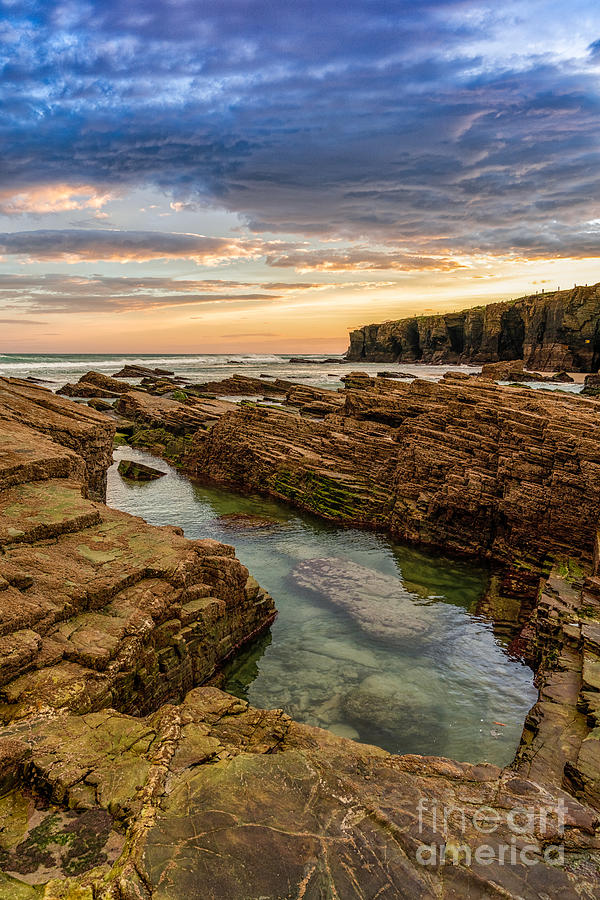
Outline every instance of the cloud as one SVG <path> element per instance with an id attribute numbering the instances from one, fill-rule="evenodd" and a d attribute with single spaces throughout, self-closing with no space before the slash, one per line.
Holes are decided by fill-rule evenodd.
<path id="1" fill-rule="evenodd" d="M 0 191 L 0 214 L 10 216 L 28 214 L 43 214 L 86 209 L 92 209 L 98 211 L 112 198 L 110 193 L 89 185 L 76 186 L 65 184 L 50 184 L 16 190 L 6 189 Z M 98 217 L 107 215 L 97 211 Z"/>
<path id="2" fill-rule="evenodd" d="M 227 260 L 258 258 L 265 248 L 261 240 L 244 240 L 201 236 L 203 235 L 162 232 L 69 229 L 65 230 L 43 230 L 0 233 L 0 254 L 25 256 L 33 260 L 64 260 L 68 262 L 105 260 L 120 262 L 144 262 L 155 259 L 191 259 L 200 264 L 211 265 Z"/>
<path id="3" fill-rule="evenodd" d="M 24 318 L 15 319 L 7 318 L 0 318 L 0 324 L 9 325 L 30 326 L 47 325 L 49 322 L 35 320 Z"/>
<path id="4" fill-rule="evenodd" d="M 269 253 L 266 258 L 269 265 L 280 267 L 292 267 L 300 271 L 330 271 L 334 272 L 376 270 L 405 271 L 419 271 L 428 270 L 451 271 L 465 267 L 459 261 L 443 257 L 420 257 L 406 253 L 370 251 L 367 247 L 345 251 L 309 251 L 303 250 L 284 254 Z"/>
<path id="5" fill-rule="evenodd" d="M 1 28 L 6 60 L 0 97 L 3 106 L 0 199 L 9 214 L 98 202 L 108 193 L 148 186 L 168 195 L 174 216 L 209 204 L 235 212 L 257 233 L 307 235 L 310 239 L 335 236 L 376 245 L 395 241 L 409 257 L 428 259 L 440 245 L 449 261 L 458 253 L 477 252 L 482 234 L 497 253 L 513 251 L 502 241 L 518 227 L 532 233 L 549 220 L 559 223 L 560 254 L 572 247 L 585 222 L 594 217 L 600 185 L 599 88 L 594 64 L 600 42 L 588 38 L 600 31 L 600 15 L 594 0 L 571 0 L 568 36 L 561 0 L 507 0 L 502 4 L 488 0 L 358 0 L 272 4 L 272 0 L 220 0 L 212 5 L 196 0 L 135 0 L 53 4 L 32 0 L 6 5 Z M 125 247 L 99 231 L 95 244 L 78 237 L 74 259 L 127 259 L 196 258 L 200 261 L 253 258 L 263 250 L 247 238 L 238 241 L 189 235 L 172 236 L 170 244 L 144 236 Z M 40 240 L 30 251 L 44 259 L 69 259 L 68 239 L 63 248 Z M 89 195 L 62 193 L 64 186 L 85 185 Z"/>
<path id="6" fill-rule="evenodd" d="M 272 304 L 298 289 L 294 283 L 287 290 L 283 283 L 278 290 L 256 290 L 261 285 L 245 282 L 210 280 L 179 280 L 166 277 L 148 277 L 144 278 L 53 274 L 39 275 L 0 275 L 0 309 L 7 311 L 19 310 L 25 313 L 40 311 L 47 313 L 122 313 L 212 304 L 242 305 Z"/>

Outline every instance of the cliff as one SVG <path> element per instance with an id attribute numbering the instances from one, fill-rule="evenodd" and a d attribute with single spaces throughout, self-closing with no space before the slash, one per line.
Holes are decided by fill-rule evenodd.
<path id="1" fill-rule="evenodd" d="M 448 314 L 414 317 L 365 326 L 351 333 L 347 359 L 351 361 L 376 361 L 433 364 L 451 363 L 476 364 L 524 358 L 526 368 L 547 371 L 566 370 L 588 372 L 598 371 L 600 364 L 600 284 L 536 295 Z"/>

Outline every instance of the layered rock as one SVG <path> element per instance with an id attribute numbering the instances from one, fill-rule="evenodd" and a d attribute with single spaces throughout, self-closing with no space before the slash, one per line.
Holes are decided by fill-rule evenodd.
<path id="1" fill-rule="evenodd" d="M 292 386 L 292 382 L 277 378 L 271 379 L 250 377 L 243 375 L 236 374 L 221 380 L 202 383 L 188 386 L 195 392 L 214 394 L 218 396 L 235 396 L 272 394 L 282 397 Z"/>
<path id="2" fill-rule="evenodd" d="M 413 317 L 363 327 L 351 333 L 347 360 L 389 361 L 436 364 L 441 363 L 462 363 L 475 364 L 524 358 L 526 368 L 543 371 L 597 371 L 600 365 L 600 284 L 546 294 L 526 296 L 517 300 L 494 304 L 449 314 Z"/>
<path id="3" fill-rule="evenodd" d="M 57 393 L 65 396 L 83 398 L 105 398 L 103 397 L 115 398 L 128 391 L 131 387 L 127 383 L 94 371 L 90 371 L 82 376 L 77 383 L 66 383 Z"/>
<path id="4" fill-rule="evenodd" d="M 208 431 L 195 434 L 187 464 L 194 476 L 212 479 L 239 490 L 265 492 L 329 519 L 386 529 L 407 540 L 511 562 L 519 560 L 525 573 L 532 566 L 537 572 L 548 557 L 574 546 L 590 558 L 595 526 L 600 514 L 600 422 L 597 402 L 562 393 L 540 392 L 458 377 L 438 383 L 373 379 L 372 387 L 346 391 L 343 409 L 316 422 L 292 416 L 282 409 L 239 408 L 221 417 Z"/>
<path id="5" fill-rule="evenodd" d="M 109 455 L 113 427 L 103 416 L 38 390 L 0 379 L 2 450 L 0 457 L 0 717 L 0 900 L 173 900 L 177 898 L 384 897 L 594 897 L 600 880 L 598 716 L 600 712 L 600 576 L 585 577 L 578 561 L 567 557 L 553 569 L 530 623 L 528 642 L 539 663 L 540 701 L 529 716 L 517 760 L 507 769 L 415 756 L 398 757 L 292 721 L 280 710 L 258 710 L 209 686 L 187 690 L 205 679 L 234 648 L 273 618 L 273 604 L 227 547 L 212 541 L 186 541 L 177 528 L 155 528 L 85 497 L 98 487 L 96 471 L 75 448 L 87 437 Z M 568 516 L 547 523 L 536 492 L 560 476 L 563 493 L 597 481 L 594 467 L 596 402 L 542 396 L 530 399 L 528 391 L 449 380 L 442 385 L 387 386 L 348 392 L 343 410 L 318 423 L 285 412 L 235 408 L 196 433 L 193 450 L 209 459 L 227 435 L 254 456 L 238 460 L 240 486 L 249 484 L 249 465 L 297 491 L 295 503 L 318 497 L 328 501 L 330 515 L 353 514 L 359 498 L 366 517 L 378 504 L 367 492 L 380 488 L 382 521 L 392 520 L 407 481 L 397 480 L 399 448 L 415 470 L 415 441 L 429 447 L 429 491 L 441 477 L 451 487 L 469 455 L 473 465 L 494 473 L 506 513 L 520 501 L 507 477 L 512 465 L 544 527 L 541 535 L 556 549 L 560 527 L 564 544 L 598 558 L 600 542 L 579 496 L 576 512 L 584 523 L 577 535 Z M 329 590 L 329 601 L 392 639 L 433 627 L 425 605 L 422 620 L 411 616 L 387 578 L 349 597 L 347 572 L 326 559 L 296 572 L 308 590 Z M 344 699 L 353 717 L 405 715 L 412 699 L 386 692 L 373 674 Z M 473 469 L 460 488 L 473 505 L 476 480 Z M 248 437 L 254 430 L 264 438 L 262 456 Z M 223 477 L 232 471 L 232 456 L 220 454 Z M 429 505 L 421 501 L 415 508 L 434 527 Z M 364 606 L 372 593 L 381 600 L 375 612 Z M 153 407 L 168 417 L 175 415 L 173 406 Z"/>
<path id="6" fill-rule="evenodd" d="M 64 401 L 49 391 L 22 381 L 0 377 L 0 427 L 2 434 L 2 471 L 0 475 L 0 487 L 47 478 L 52 471 L 59 477 L 77 476 L 82 482 L 85 492 L 91 499 L 104 500 L 106 491 L 106 472 L 112 460 L 112 437 L 115 427 L 105 416 L 86 408 Z M 74 453 L 70 458 L 64 451 L 67 447 Z"/>
<path id="7" fill-rule="evenodd" d="M 482 367 L 480 377 L 488 380 L 524 383 L 533 382 L 550 383 L 573 383 L 574 379 L 566 372 L 558 372 L 551 376 L 547 377 L 537 372 L 525 371 L 524 364 L 524 360 L 519 359 L 514 361 L 490 363 L 485 363 Z"/>

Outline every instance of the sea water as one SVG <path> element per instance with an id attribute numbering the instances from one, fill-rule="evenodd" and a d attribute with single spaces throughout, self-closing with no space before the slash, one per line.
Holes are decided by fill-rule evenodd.
<path id="1" fill-rule="evenodd" d="M 124 481 L 114 465 L 109 471 L 108 504 L 157 524 L 182 526 L 188 538 L 213 538 L 235 546 L 238 557 L 274 598 L 279 615 L 270 629 L 227 664 L 221 683 L 223 688 L 261 708 L 282 708 L 296 720 L 330 729 L 333 733 L 376 744 L 393 753 L 421 753 L 504 765 L 511 761 L 518 743 L 525 715 L 536 699 L 532 671 L 509 651 L 509 637 L 477 611 L 488 584 L 488 570 L 478 565 L 398 544 L 381 534 L 336 526 L 261 497 L 245 497 L 218 488 L 197 485 L 151 454 L 125 447 L 115 451 L 115 457 L 141 460 L 166 472 L 166 477 L 147 483 Z M 377 602 L 399 612 L 397 630 L 383 636 L 332 599 L 340 589 L 369 595 L 371 585 Z M 263 527 L 245 527 L 243 515 L 264 518 Z M 321 572 L 326 559 L 325 575 L 307 587 L 306 573 Z M 425 623 L 415 637 L 413 623 Z"/>

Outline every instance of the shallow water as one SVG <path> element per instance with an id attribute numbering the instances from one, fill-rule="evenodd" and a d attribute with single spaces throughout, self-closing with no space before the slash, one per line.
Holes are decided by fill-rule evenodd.
<path id="1" fill-rule="evenodd" d="M 334 526 L 263 498 L 247 498 L 219 489 L 195 485 L 164 463 L 143 452 L 124 447 L 115 452 L 115 458 L 141 459 L 169 473 L 164 478 L 148 483 L 124 482 L 113 465 L 109 471 L 108 504 L 158 524 L 178 524 L 189 538 L 211 537 L 235 545 L 238 556 L 274 598 L 279 614 L 271 630 L 226 666 L 224 688 L 262 708 L 281 707 L 300 722 L 326 727 L 339 734 L 382 746 L 391 752 L 442 755 L 468 761 L 488 761 L 501 765 L 510 762 L 518 743 L 525 714 L 536 698 L 530 669 L 507 654 L 506 639 L 494 634 L 493 625 L 475 612 L 487 585 L 487 571 L 479 566 L 399 545 L 382 535 Z M 272 519 L 272 525 L 260 528 L 236 527 L 221 518 L 238 512 Z M 367 611 L 361 619 L 354 615 L 359 608 Z M 385 628 L 377 627 L 385 612 Z"/>

